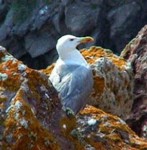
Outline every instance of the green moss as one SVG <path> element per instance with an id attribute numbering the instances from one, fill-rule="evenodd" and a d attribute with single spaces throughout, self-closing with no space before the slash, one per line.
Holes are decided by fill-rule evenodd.
<path id="1" fill-rule="evenodd" d="M 14 13 L 13 17 L 14 23 L 19 23 L 17 24 L 24 22 L 30 15 L 31 17 L 32 10 L 37 7 L 38 2 L 36 1 L 38 0 L 14 0 L 11 5 L 12 9 L 13 9 Z M 45 5 L 49 5 L 52 1 L 53 0 L 44 0 L 42 1 Z"/>
<path id="2" fill-rule="evenodd" d="M 91 8 L 95 10 L 96 9 L 98 8 L 98 5 L 96 4 L 91 4 Z"/>
<path id="3" fill-rule="evenodd" d="M 51 2 L 51 0 L 42 0 L 46 3 L 44 4 L 50 4 Z"/>
<path id="4" fill-rule="evenodd" d="M 33 8 L 37 7 L 36 6 L 37 1 L 35 0 L 14 0 L 12 4 L 12 8 L 14 12 L 14 14 L 13 18 L 15 23 L 21 23 L 29 16 L 30 16 L 31 13 Z"/>

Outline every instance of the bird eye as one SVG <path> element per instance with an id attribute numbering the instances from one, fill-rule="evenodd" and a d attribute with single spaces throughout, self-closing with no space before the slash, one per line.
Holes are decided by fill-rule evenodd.
<path id="1" fill-rule="evenodd" d="M 69 40 L 71 41 L 75 40 L 73 39 L 73 38 Z"/>

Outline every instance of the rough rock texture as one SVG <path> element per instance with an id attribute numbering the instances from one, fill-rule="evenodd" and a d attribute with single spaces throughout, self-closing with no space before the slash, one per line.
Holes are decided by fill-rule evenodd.
<path id="1" fill-rule="evenodd" d="M 128 122 L 133 130 L 139 135 L 143 137 L 147 138 L 147 25 L 146 25 L 130 43 L 126 46 L 121 55 L 123 57 L 129 61 L 132 65 L 133 66 L 134 78 L 134 95 L 135 95 L 134 99 L 134 103 L 132 109 L 132 114 L 129 119 Z"/>
<path id="2" fill-rule="evenodd" d="M 94 80 L 94 90 L 91 97 L 90 104 L 102 109 L 103 110 L 119 116 L 124 119 L 126 119 L 130 113 L 132 107 L 133 99 L 133 77 L 132 70 L 130 64 L 120 57 L 119 57 L 115 55 L 109 50 L 101 48 L 96 47 L 92 47 L 89 51 L 84 50 L 83 54 L 89 63 L 91 63 L 91 67 L 93 68 Z"/>
<path id="3" fill-rule="evenodd" d="M 133 102 L 133 77 L 132 70 L 130 64 L 131 63 L 126 62 L 123 58 L 115 55 L 110 50 L 101 48 L 102 47 L 94 47 L 94 46 L 89 49 L 82 50 L 82 53 L 87 61 L 90 63 L 93 70 L 94 80 L 94 87 L 89 104 L 97 107 L 102 109 L 107 112 L 118 115 L 124 119 L 126 119 L 129 114 L 130 114 Z M 50 73 L 54 66 L 50 66 L 46 69 L 42 71 L 47 74 L 49 76 Z"/>
<path id="4" fill-rule="evenodd" d="M 9 149 L 7 148 L 16 149 L 30 149 L 28 148 L 35 149 L 58 149 L 60 145 L 56 143 L 55 137 L 52 132 L 48 130 L 50 125 L 50 120 L 58 114 L 54 115 L 50 112 L 56 111 L 60 107 L 61 107 L 59 102 L 55 91 L 48 82 L 48 78 L 43 74 L 35 70 L 30 69 L 19 61 L 14 58 L 6 52 L 4 48 L 0 47 L 0 126 L 0 147 L 4 149 Z"/>
<path id="5" fill-rule="evenodd" d="M 139 150 L 137 149 L 143 150 L 147 149 L 147 141 L 138 137 L 127 125 L 123 120 L 118 117 L 106 113 L 99 109 L 95 108 L 91 106 L 87 106 L 79 115 L 75 117 L 73 116 L 67 117 L 64 113 L 61 108 L 60 102 L 55 91 L 48 80 L 47 76 L 41 71 L 34 70 L 29 68 L 9 54 L 4 48 L 0 47 L 0 149 L 10 149 L 15 150 L 22 149 L 43 150 L 50 149 L 54 150 L 63 149 L 79 150 L 83 149 L 87 150 L 91 149 L 96 150 L 96 149 L 109 150 L 107 149 L 120 150 L 124 149 Z M 124 65 L 126 62 L 120 60 L 120 63 Z M 96 52 L 101 54 L 101 50 Z"/>
<path id="6" fill-rule="evenodd" d="M 137 141 L 140 139 L 134 133 L 127 125 L 124 121 L 116 116 L 111 115 L 106 113 L 101 110 L 91 106 L 87 106 L 80 114 L 77 121 L 78 123 L 78 131 L 73 133 L 81 142 L 86 144 L 85 148 L 95 150 L 101 149 L 102 150 L 110 150 L 108 149 L 116 150 L 120 150 L 124 149 L 131 150 L 145 150 L 147 145 L 147 141 L 142 139 L 143 140 Z"/>
<path id="7" fill-rule="evenodd" d="M 57 39 L 63 35 L 68 34 L 73 34 L 79 36 L 90 35 L 95 38 L 95 45 L 97 45 L 114 50 L 115 52 L 119 53 L 130 40 L 136 35 L 140 28 L 147 24 L 147 0 L 120 0 L 122 1 L 114 0 L 48 0 L 37 0 L 39 1 L 31 0 L 32 1 L 24 0 L 0 0 L 0 45 L 5 46 L 9 51 L 12 54 L 30 66 L 34 68 L 45 68 L 49 64 L 56 60 L 57 56 L 55 49 L 55 44 Z"/>

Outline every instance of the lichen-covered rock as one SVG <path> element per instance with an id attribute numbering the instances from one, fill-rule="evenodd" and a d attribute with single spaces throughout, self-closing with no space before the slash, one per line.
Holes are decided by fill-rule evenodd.
<path id="1" fill-rule="evenodd" d="M 77 130 L 72 131 L 72 134 L 81 141 L 81 142 L 85 147 L 85 149 L 96 150 L 100 149 L 103 150 L 113 149 L 114 150 L 120 150 L 124 149 L 131 150 L 145 150 L 147 147 L 147 141 L 138 137 L 127 125 L 124 121 L 116 116 L 111 115 L 104 112 L 103 111 L 91 106 L 87 106 L 80 114 L 77 118 L 78 127 Z"/>
<path id="2" fill-rule="evenodd" d="M 88 62 L 89 63 L 90 63 L 93 70 L 94 85 L 93 90 L 89 104 L 95 106 L 104 110 L 104 111 L 112 113 L 117 115 L 123 118 L 124 119 L 126 119 L 129 114 L 130 114 L 133 102 L 133 76 L 131 66 L 127 61 L 121 57 L 117 56 L 116 55 L 112 53 L 112 51 L 98 47 L 93 46 L 88 50 L 82 50 L 82 53 Z M 53 68 L 53 65 L 42 71 L 45 73 L 49 76 L 50 73 Z"/>
<path id="3" fill-rule="evenodd" d="M 50 121 L 56 109 L 60 108 L 60 104 L 58 100 L 54 90 L 48 82 L 47 78 L 44 74 L 37 71 L 29 68 L 14 58 L 9 54 L 7 52 L 4 48 L 0 47 L 0 149 L 16 149 L 14 150 L 23 149 L 59 149 L 59 145 L 56 140 L 54 135 L 49 131 Z"/>
<path id="4" fill-rule="evenodd" d="M 89 103 L 90 104 L 102 109 L 107 112 L 110 112 L 119 116 L 123 118 L 124 119 L 128 118 L 127 117 L 130 113 L 132 107 L 133 99 L 133 77 L 132 70 L 130 64 L 131 63 L 126 62 L 124 59 L 113 54 L 110 50 L 104 49 L 100 47 L 92 47 L 87 51 L 83 51 L 83 54 L 93 69 L 94 81 L 94 90 L 92 94 L 91 99 Z"/>
<path id="5" fill-rule="evenodd" d="M 5 50 L 4 48 L 0 47 L 0 149 L 9 149 L 16 150 L 20 149 L 25 150 L 27 149 L 32 150 L 56 150 L 61 149 L 68 150 L 66 149 L 75 150 L 101 149 L 103 150 L 112 149 L 116 150 L 127 149 L 137 150 L 138 149 L 147 149 L 147 141 L 140 138 L 127 126 L 125 122 L 118 117 L 108 114 L 98 109 L 91 106 L 87 106 L 78 116 L 66 116 L 62 109 L 61 105 L 56 92 L 48 80 L 48 77 L 41 71 L 34 70 L 29 68 L 21 62 L 16 59 Z M 51 67 L 43 71 L 49 73 L 52 69 Z M 125 63 L 122 59 L 122 68 Z"/>
<path id="6" fill-rule="evenodd" d="M 141 136 L 147 138 L 147 25 L 142 28 L 142 29 L 134 39 L 126 46 L 121 55 L 123 57 L 129 61 L 132 65 L 134 74 L 134 93 L 135 97 L 134 98 L 134 102 L 132 110 L 132 114 L 129 119 L 128 122 L 133 130 Z"/>

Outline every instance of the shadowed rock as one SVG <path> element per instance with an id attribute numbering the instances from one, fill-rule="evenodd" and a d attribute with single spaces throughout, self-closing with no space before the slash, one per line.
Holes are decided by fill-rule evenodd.
<path id="1" fill-rule="evenodd" d="M 147 25 L 146 25 L 131 42 L 126 46 L 121 55 L 131 63 L 132 65 L 134 76 L 134 91 L 133 89 L 134 95 L 134 101 L 132 109 L 132 114 L 129 119 L 128 122 L 133 130 L 141 136 L 147 138 Z"/>
<path id="2" fill-rule="evenodd" d="M 57 59 L 57 54 L 55 48 L 55 41 L 60 37 L 66 34 L 71 34 L 79 36 L 83 36 L 87 35 L 91 36 L 95 38 L 95 45 L 97 45 L 114 50 L 116 53 L 120 53 L 124 47 L 137 33 L 147 22 L 146 20 L 147 16 L 146 10 L 147 8 L 147 0 L 124 0 L 120 1 L 114 0 L 83 0 L 51 0 L 31 1 L 23 0 L 25 1 L 15 0 L 11 1 L 3 0 L 0 3 L 0 44 L 8 49 L 10 53 L 27 64 L 33 68 L 45 68 L 49 64 L 50 64 Z"/>

